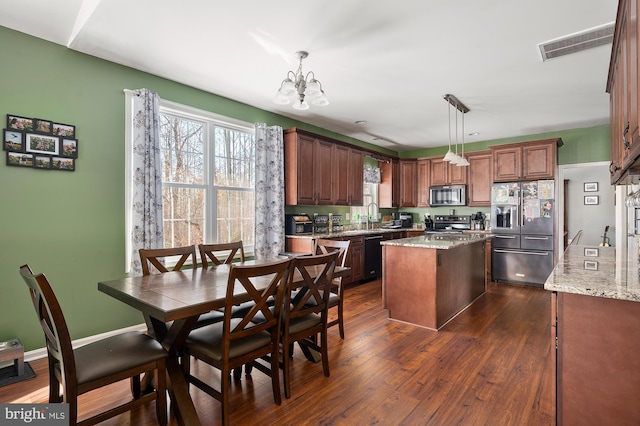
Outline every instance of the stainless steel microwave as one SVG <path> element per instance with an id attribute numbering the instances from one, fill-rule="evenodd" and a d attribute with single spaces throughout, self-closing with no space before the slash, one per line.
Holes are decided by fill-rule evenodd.
<path id="1" fill-rule="evenodd" d="M 429 199 L 430 206 L 466 206 L 466 185 L 445 185 L 443 186 L 430 186 Z"/>

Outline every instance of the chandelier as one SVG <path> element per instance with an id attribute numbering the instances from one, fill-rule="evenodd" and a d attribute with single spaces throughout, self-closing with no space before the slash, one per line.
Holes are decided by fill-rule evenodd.
<path id="1" fill-rule="evenodd" d="M 273 100 L 275 104 L 286 105 L 293 101 L 293 108 L 299 110 L 305 110 L 309 109 L 309 104 L 307 100 L 312 104 L 316 106 L 327 106 L 329 102 L 322 88 L 321 84 L 315 77 L 313 71 L 308 72 L 305 76 L 302 70 L 302 60 L 308 56 L 308 52 L 304 51 L 299 51 L 294 54 L 299 58 L 299 66 L 296 72 L 288 71 L 287 76 L 283 81 Z"/>
<path id="2" fill-rule="evenodd" d="M 471 111 L 454 96 L 450 94 L 447 94 L 442 97 L 448 102 L 449 124 L 449 147 L 443 161 L 447 161 L 457 166 L 469 166 L 469 162 L 464 156 L 464 113 Z M 451 148 L 451 107 L 455 107 L 455 152 L 454 154 Z M 458 154 L 458 112 L 461 113 L 462 120 L 461 131 L 462 134 L 461 155 Z"/>

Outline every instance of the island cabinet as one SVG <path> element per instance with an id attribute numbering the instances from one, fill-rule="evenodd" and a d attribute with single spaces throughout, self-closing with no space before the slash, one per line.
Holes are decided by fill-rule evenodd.
<path id="1" fill-rule="evenodd" d="M 562 139 L 558 138 L 549 139 L 534 141 L 511 144 L 499 145 L 490 147 L 493 159 L 493 182 L 504 182 L 526 180 L 549 179 L 553 179 L 555 175 L 557 147 L 562 146 Z"/>
<path id="2" fill-rule="evenodd" d="M 640 25 L 638 25 L 638 11 L 640 7 L 640 0 L 619 0 L 606 92 L 610 93 L 610 113 L 611 183 L 636 183 L 640 174 L 640 109 L 639 102 L 640 74 L 639 69 L 640 63 L 638 39 L 640 38 Z"/>
<path id="3" fill-rule="evenodd" d="M 470 164 L 468 168 L 468 206 L 491 206 L 491 190 L 493 174 L 493 159 L 490 151 L 479 151 L 477 152 L 472 152 L 467 155 L 467 159 Z"/>

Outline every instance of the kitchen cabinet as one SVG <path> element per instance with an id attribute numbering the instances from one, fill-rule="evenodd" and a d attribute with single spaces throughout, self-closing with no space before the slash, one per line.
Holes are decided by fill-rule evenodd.
<path id="1" fill-rule="evenodd" d="M 486 279 L 487 283 L 488 283 L 492 282 L 491 267 L 491 239 L 487 239 L 485 245 L 485 261 L 486 275 Z"/>
<path id="2" fill-rule="evenodd" d="M 345 263 L 345 266 L 351 267 L 351 275 L 347 282 L 351 283 L 359 281 L 363 278 L 364 258 L 364 236 L 355 236 L 340 239 L 345 240 L 349 240 L 350 244 Z"/>
<path id="3" fill-rule="evenodd" d="M 640 73 L 638 69 L 640 64 L 638 40 L 640 36 L 640 27 L 638 23 L 638 10 L 640 6 L 640 0 L 620 0 L 619 2 L 606 91 L 610 94 L 610 136 L 611 162 L 610 167 L 611 183 L 637 183 L 640 165 L 640 140 L 639 117 L 640 109 L 638 96 Z"/>
<path id="4" fill-rule="evenodd" d="M 493 174 L 493 159 L 490 151 L 478 151 L 467 154 L 467 159 L 470 164 L 468 167 L 468 192 L 467 196 L 468 202 L 468 206 L 491 206 L 491 190 Z"/>
<path id="5" fill-rule="evenodd" d="M 428 159 L 419 159 L 417 162 L 417 207 L 429 207 L 429 192 L 431 168 L 431 161 Z"/>
<path id="6" fill-rule="evenodd" d="M 499 145 L 490 147 L 493 158 L 493 182 L 504 182 L 525 180 L 552 179 L 555 177 L 556 160 L 557 147 L 562 146 L 562 139 L 558 138 L 549 139 L 511 144 Z"/>
<path id="7" fill-rule="evenodd" d="M 467 167 L 460 167 L 453 165 L 446 161 L 444 161 L 443 158 L 437 158 L 431 159 L 431 180 L 430 185 L 437 186 L 442 185 L 467 184 Z"/>
<path id="8" fill-rule="evenodd" d="M 400 177 L 399 181 L 400 185 L 400 192 L 399 207 L 417 207 L 417 160 L 400 160 L 399 163 L 400 173 Z"/>
<path id="9" fill-rule="evenodd" d="M 379 161 L 378 165 L 381 171 L 381 182 L 379 186 L 379 206 L 382 208 L 397 208 L 399 204 L 400 178 L 400 171 L 399 160 L 395 159 L 389 159 L 389 161 Z"/>
<path id="10" fill-rule="evenodd" d="M 330 139 L 293 128 L 284 131 L 285 190 L 285 205 L 362 205 L 362 182 L 364 153 Z"/>

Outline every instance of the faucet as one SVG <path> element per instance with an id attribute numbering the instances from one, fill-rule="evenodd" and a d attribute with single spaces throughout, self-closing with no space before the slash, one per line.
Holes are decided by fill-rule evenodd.
<path id="1" fill-rule="evenodd" d="M 378 210 L 379 208 L 379 207 L 376 202 L 372 202 L 367 205 L 367 215 L 366 220 L 367 218 L 366 227 L 367 229 L 371 229 L 369 227 L 371 221 L 370 220 L 370 208 L 373 204 Z M 373 227 L 373 225 L 371 222 L 371 227 Z"/>

